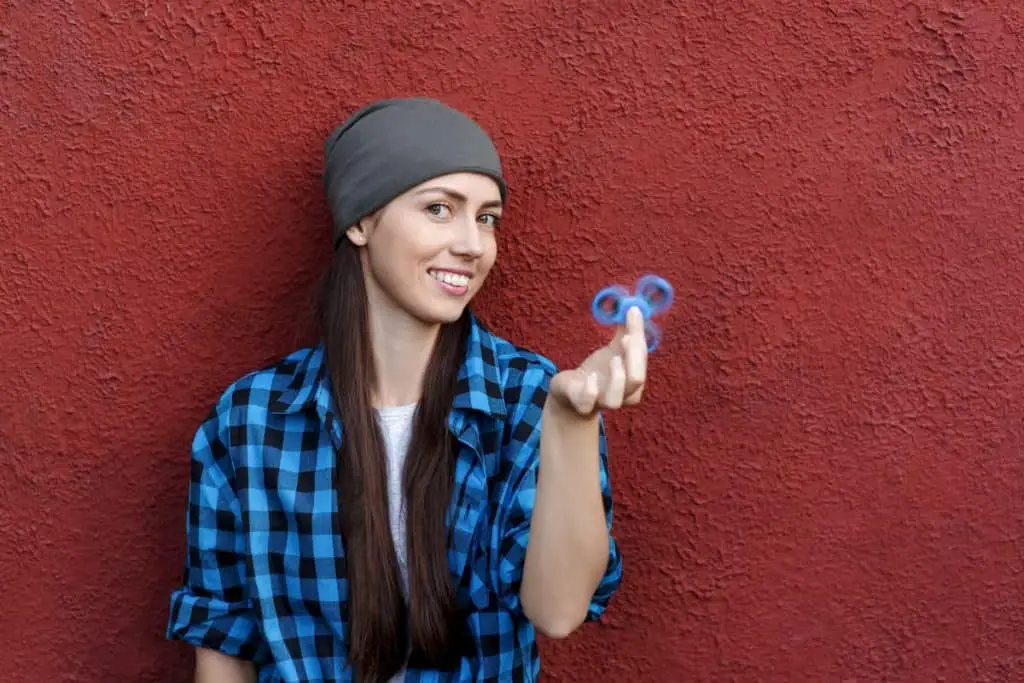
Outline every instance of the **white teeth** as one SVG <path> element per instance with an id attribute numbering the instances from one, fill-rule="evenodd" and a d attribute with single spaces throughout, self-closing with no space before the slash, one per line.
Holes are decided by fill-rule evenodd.
<path id="1" fill-rule="evenodd" d="M 430 274 L 433 278 L 450 285 L 458 287 L 462 287 L 468 285 L 470 279 L 468 276 L 454 273 L 439 271 L 430 271 Z"/>

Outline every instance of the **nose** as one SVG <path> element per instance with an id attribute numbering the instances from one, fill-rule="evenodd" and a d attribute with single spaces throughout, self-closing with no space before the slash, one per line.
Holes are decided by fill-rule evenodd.
<path id="1" fill-rule="evenodd" d="M 453 253 L 464 258 L 479 258 L 483 253 L 483 242 L 480 228 L 473 216 L 469 216 L 458 221 L 455 237 L 451 249 Z"/>

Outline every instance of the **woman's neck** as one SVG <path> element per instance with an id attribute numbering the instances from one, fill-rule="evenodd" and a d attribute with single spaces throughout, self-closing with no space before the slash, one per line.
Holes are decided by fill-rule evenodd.
<path id="1" fill-rule="evenodd" d="M 377 408 L 409 405 L 420 401 L 425 373 L 440 329 L 440 325 L 427 325 L 402 312 L 383 312 L 371 305 L 369 313 L 373 355 L 376 373 L 374 403 Z"/>

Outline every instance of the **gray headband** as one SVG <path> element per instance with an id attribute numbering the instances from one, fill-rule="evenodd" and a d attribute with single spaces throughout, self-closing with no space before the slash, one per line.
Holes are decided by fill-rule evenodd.
<path id="1" fill-rule="evenodd" d="M 324 188 L 334 223 L 333 246 L 337 247 L 347 229 L 409 189 L 437 176 L 459 172 L 478 172 L 493 178 L 498 184 L 502 200 L 506 199 L 507 189 L 503 178 L 499 156 L 491 139 L 477 123 L 462 113 L 436 100 L 427 98 L 382 99 L 362 108 L 332 132 L 325 142 Z"/>

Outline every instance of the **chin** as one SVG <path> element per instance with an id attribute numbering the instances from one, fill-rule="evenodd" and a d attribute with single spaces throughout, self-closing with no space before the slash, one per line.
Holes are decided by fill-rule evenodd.
<path id="1" fill-rule="evenodd" d="M 407 309 L 412 315 L 423 323 L 429 325 L 436 325 L 452 323 L 457 321 L 463 314 L 466 308 L 466 304 L 456 305 L 449 305 L 445 306 L 432 305 L 411 310 Z"/>
<path id="2" fill-rule="evenodd" d="M 443 324 L 453 323 L 459 320 L 467 307 L 463 306 L 457 309 L 443 313 L 439 313 L 436 317 L 436 322 Z"/>
<path id="3" fill-rule="evenodd" d="M 445 324 L 457 322 L 463 315 L 477 291 L 472 291 L 468 295 L 458 298 L 447 297 L 443 298 L 436 298 L 432 296 L 425 297 L 415 302 L 409 300 L 406 310 L 413 313 L 420 320 L 428 324 Z"/>

